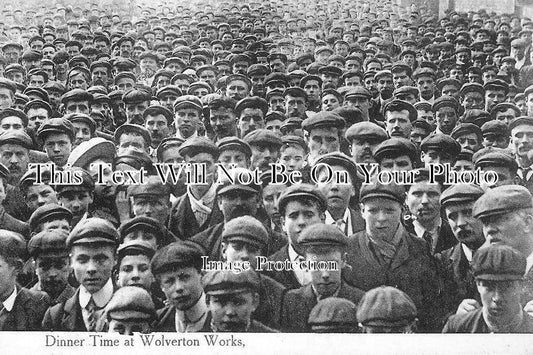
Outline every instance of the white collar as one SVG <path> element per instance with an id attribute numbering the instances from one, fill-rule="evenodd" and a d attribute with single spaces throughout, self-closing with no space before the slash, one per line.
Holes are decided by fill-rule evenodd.
<path id="1" fill-rule="evenodd" d="M 333 224 L 337 221 L 335 220 L 334 220 L 329 211 L 326 210 L 325 215 L 325 224 Z M 347 207 L 342 218 L 343 222 L 347 225 L 350 221 L 350 215 L 349 210 Z"/>
<path id="2" fill-rule="evenodd" d="M 216 195 L 218 185 L 214 182 L 213 182 L 210 187 L 200 199 L 197 199 L 192 193 L 189 185 L 187 189 L 187 194 L 191 202 L 191 206 L 198 205 L 212 209 L 212 205 Z"/>
<path id="3" fill-rule="evenodd" d="M 6 310 L 6 311 L 11 312 L 12 308 L 13 310 L 14 305 L 17 295 L 17 287 L 15 286 L 13 291 L 9 297 L 3 302 L 3 305 Z"/>
<path id="4" fill-rule="evenodd" d="M 533 265 L 533 253 L 531 253 L 526 259 L 526 275 L 529 272 Z"/>
<path id="5" fill-rule="evenodd" d="M 112 282 L 110 277 L 106 283 L 100 290 L 93 294 L 90 293 L 84 286 L 80 286 L 79 299 L 79 304 L 84 310 L 92 297 L 97 307 L 101 308 L 105 307 L 112 297 L 114 290 Z"/>
<path id="6" fill-rule="evenodd" d="M 470 262 L 472 261 L 473 253 L 473 251 L 467 246 L 463 243 L 461 243 L 461 246 L 467 260 Z"/>
<path id="7" fill-rule="evenodd" d="M 437 224 L 435 229 L 431 231 L 427 231 L 417 220 L 413 220 L 413 226 L 416 234 L 419 238 L 423 238 L 423 236 L 426 231 L 429 233 L 433 234 L 437 233 L 442 224 L 442 219 L 440 216 Z"/>

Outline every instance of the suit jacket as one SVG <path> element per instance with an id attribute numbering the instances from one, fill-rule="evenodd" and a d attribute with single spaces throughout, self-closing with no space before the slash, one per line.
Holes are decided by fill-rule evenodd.
<path id="1" fill-rule="evenodd" d="M 384 285 L 395 287 L 403 291 L 412 298 L 419 312 L 420 328 L 422 332 L 440 331 L 444 322 L 445 312 L 442 299 L 443 287 L 442 279 L 438 274 L 437 261 L 430 255 L 426 242 L 403 230 L 401 238 L 395 255 L 389 265 L 381 264 L 369 242 L 366 232 L 362 231 L 349 238 L 347 261 L 350 267 L 343 269 L 343 278 L 348 284 L 366 291 Z"/>
<path id="2" fill-rule="evenodd" d="M 71 286 L 67 284 L 61 293 L 57 297 L 57 298 L 51 300 L 50 306 L 56 305 L 56 304 L 64 302 L 70 298 L 76 293 L 76 289 Z M 40 284 L 38 281 L 30 290 L 35 291 L 44 292 L 46 292 L 41 289 Z"/>
<path id="3" fill-rule="evenodd" d="M 201 226 L 199 225 L 193 212 L 188 194 L 186 193 L 176 200 L 172 208 L 168 225 L 168 229 L 178 237 L 184 240 L 188 239 L 197 234 L 219 223 L 223 222 L 223 216 L 217 204 L 216 197 L 215 199 L 212 211 L 205 223 Z"/>
<path id="4" fill-rule="evenodd" d="M 317 303 L 317 299 L 310 283 L 308 285 L 288 291 L 284 297 L 281 315 L 281 328 L 283 332 L 310 332 L 308 325 L 308 318 L 311 311 Z M 357 305 L 363 296 L 365 292 L 357 288 L 350 286 L 343 282 L 341 285 L 338 295 L 335 297 L 347 299 Z"/>
<path id="5" fill-rule="evenodd" d="M 37 291 L 33 291 L 17 286 L 18 293 L 15 299 L 13 309 L 9 312 L 4 308 L 0 313 L 0 330 L 5 331 L 41 331 L 41 323 L 46 311 L 50 304 L 50 299 L 46 293 Z"/>
<path id="6" fill-rule="evenodd" d="M 491 331 L 488 327 L 482 315 L 483 308 L 480 308 L 467 313 L 454 315 L 449 318 L 443 329 L 442 333 L 490 333 Z M 512 333 L 533 333 L 533 318 L 526 312 L 523 311 L 523 321 Z"/>
<path id="7" fill-rule="evenodd" d="M 443 251 L 447 249 L 451 248 L 457 244 L 457 240 L 454 236 L 448 221 L 443 218 L 442 217 L 442 221 L 438 236 L 436 245 L 435 250 L 432 250 L 432 254 L 434 255 Z M 404 219 L 404 225 L 408 232 L 416 236 L 415 230 L 413 224 L 413 219 Z"/>
<path id="8" fill-rule="evenodd" d="M 176 327 L 175 318 L 176 314 L 176 310 L 174 306 L 168 305 L 163 308 L 157 311 L 157 320 L 153 323 L 152 328 L 154 332 L 177 332 Z M 203 326 L 200 332 L 211 332 L 210 326 L 211 320 L 211 314 L 208 312 Z"/>
<path id="9" fill-rule="evenodd" d="M 280 271 L 263 271 L 265 275 L 266 275 L 278 282 L 284 286 L 288 289 L 296 289 L 302 286 L 299 282 L 296 276 L 293 271 L 284 269 Z M 286 260 L 290 260 L 288 252 L 288 245 L 287 245 L 281 249 L 269 257 L 268 256 L 268 261 L 278 261 L 285 262 Z"/>
<path id="10" fill-rule="evenodd" d="M 79 287 L 73 296 L 64 302 L 54 305 L 47 310 L 43 320 L 42 327 L 43 330 L 54 331 L 87 331 L 83 318 L 82 311 L 79 301 Z"/>
<path id="11" fill-rule="evenodd" d="M 463 299 L 475 299 L 480 302 L 474 277 L 469 262 L 464 253 L 461 242 L 452 247 L 435 256 L 439 263 L 440 272 L 444 281 L 445 298 L 448 303 L 447 307 L 449 312 L 453 314 Z"/>
<path id="12" fill-rule="evenodd" d="M 270 277 L 260 274 L 259 304 L 258 308 L 254 311 L 252 318 L 257 321 L 271 328 L 278 329 L 280 328 L 279 322 L 283 299 L 287 290 L 285 286 Z"/>
<path id="13" fill-rule="evenodd" d="M 352 228 L 353 233 L 356 233 L 365 229 L 366 223 L 364 219 L 363 219 L 360 211 L 352 208 L 349 208 L 351 220 Z"/>

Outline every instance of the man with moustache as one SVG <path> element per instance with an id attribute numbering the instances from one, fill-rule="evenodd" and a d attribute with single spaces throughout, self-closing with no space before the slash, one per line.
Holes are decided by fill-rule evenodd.
<path id="1" fill-rule="evenodd" d="M 162 140 L 170 136 L 171 134 L 171 129 L 173 122 L 173 116 L 172 112 L 165 107 L 158 105 L 152 105 L 145 110 L 142 115 L 144 123 L 144 127 L 149 131 L 152 139 L 151 144 L 153 151 L 158 147 Z"/>
<path id="2" fill-rule="evenodd" d="M 48 309 L 44 317 L 42 329 L 52 331 L 95 331 L 97 323 L 102 315 L 102 309 L 110 301 L 115 289 L 112 280 L 112 273 L 115 262 L 115 254 L 118 244 L 119 236 L 117 231 L 108 221 L 97 218 L 89 218 L 76 225 L 65 242 L 70 253 L 71 265 L 75 276 L 80 285 L 73 297 Z"/>
<path id="3" fill-rule="evenodd" d="M 174 122 L 176 129 L 176 137 L 184 139 L 198 136 L 198 128 L 202 122 L 203 114 L 203 109 L 202 102 L 196 96 L 190 95 L 185 95 L 178 97 L 174 104 Z"/>
<path id="4" fill-rule="evenodd" d="M 122 99 L 124 103 L 127 120 L 127 123 L 132 124 L 144 125 L 143 113 L 150 105 L 151 93 L 140 89 L 133 89 L 124 93 Z"/>
<path id="5" fill-rule="evenodd" d="M 313 164 L 322 155 L 329 153 L 340 151 L 340 144 L 343 130 L 345 126 L 345 122 L 344 119 L 335 113 L 322 111 L 306 119 L 302 123 L 302 128 L 304 131 L 304 137 L 309 149 L 309 153 L 307 159 L 308 164 Z"/>
<path id="6" fill-rule="evenodd" d="M 205 167 L 205 184 L 192 182 L 188 185 L 186 194 L 179 197 L 174 203 L 170 214 L 170 218 L 168 224 L 169 230 L 181 238 L 188 239 L 197 234 L 211 227 L 219 224 L 223 219 L 217 201 L 217 186 L 216 182 L 217 176 L 217 163 L 219 155 L 219 150 L 215 144 L 205 137 L 195 137 L 187 140 L 180 146 L 178 152 L 184 159 L 184 163 L 198 164 L 197 169 L 203 163 Z M 183 170 L 181 174 L 186 174 Z"/>
<path id="7" fill-rule="evenodd" d="M 511 134 L 511 143 L 514 149 L 517 163 L 519 167 L 517 173 L 521 185 L 525 186 L 531 193 L 533 190 L 533 169 L 532 171 L 533 163 L 533 118 L 523 116 L 515 119 L 509 124 L 509 130 Z"/>
<path id="8" fill-rule="evenodd" d="M 241 139 L 254 130 L 264 128 L 265 124 L 265 116 L 268 110 L 268 103 L 263 99 L 254 95 L 253 97 L 248 97 L 241 100 L 235 105 L 235 113 L 238 119 L 238 126 Z"/>
<path id="9" fill-rule="evenodd" d="M 283 93 L 285 100 L 285 113 L 287 118 L 294 117 L 299 118 L 303 120 L 307 118 L 306 111 L 308 108 L 308 96 L 306 92 L 302 88 L 298 87 L 288 87 Z"/>
<path id="10" fill-rule="evenodd" d="M 258 129 L 251 132 L 244 137 L 244 141 L 250 145 L 252 154 L 251 157 L 251 169 L 257 169 L 263 172 L 270 170 L 270 164 L 276 163 L 280 154 L 280 149 L 282 145 L 282 141 L 280 137 L 272 131 L 265 129 Z"/>
<path id="11" fill-rule="evenodd" d="M 405 101 L 399 100 L 392 100 L 385 105 L 383 110 L 385 118 L 386 130 L 389 136 L 392 137 L 410 139 L 412 127 L 412 122 L 416 120 L 418 114 L 416 109 L 412 105 Z"/>
<path id="12" fill-rule="evenodd" d="M 483 227 L 480 221 L 472 216 L 472 209 L 476 200 L 483 195 L 484 191 L 478 186 L 471 184 L 459 184 L 450 187 L 443 192 L 440 199 L 441 205 L 445 212 L 449 224 L 454 235 L 458 242 L 455 246 L 445 250 L 435 255 L 441 264 L 447 284 L 445 288 L 448 294 L 447 298 L 449 305 L 449 310 L 454 312 L 459 304 L 463 299 L 476 299 L 479 301 L 471 266 L 472 258 L 475 252 L 482 246 L 485 241 L 483 234 Z"/>

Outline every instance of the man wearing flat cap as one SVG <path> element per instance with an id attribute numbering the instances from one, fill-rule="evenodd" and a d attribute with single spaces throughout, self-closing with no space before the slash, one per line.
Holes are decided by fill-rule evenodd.
<path id="1" fill-rule="evenodd" d="M 437 126 L 435 132 L 450 135 L 458 120 L 459 116 L 458 112 L 459 108 L 459 104 L 453 97 L 449 96 L 442 96 L 435 100 L 432 106 L 432 110 L 435 116 Z"/>
<path id="2" fill-rule="evenodd" d="M 364 184 L 360 192 L 361 211 L 366 224 L 366 229 L 350 237 L 347 262 L 352 268 L 345 270 L 344 278 L 348 284 L 364 290 L 368 290 L 383 285 L 392 285 L 403 291 L 412 298 L 419 311 L 420 324 L 422 333 L 436 331 L 439 327 L 442 315 L 440 296 L 441 292 L 441 282 L 437 273 L 437 266 L 430 254 L 428 246 L 425 241 L 407 232 L 401 221 L 402 206 L 405 200 L 405 191 L 403 187 L 393 183 L 385 185 L 373 180 L 372 184 Z M 411 275 L 407 280 L 403 275 Z M 385 213 L 389 218 L 382 218 Z"/>
<path id="3" fill-rule="evenodd" d="M 0 301 L 2 305 L 2 311 L 0 315 L 0 330 L 5 331 L 36 331 L 41 330 L 41 322 L 48 306 L 50 305 L 50 299 L 46 293 L 39 291 L 30 290 L 20 287 L 17 283 L 17 276 L 22 272 L 24 261 L 27 257 L 26 243 L 23 237 L 17 233 L 5 230 L 0 230 L 0 263 L 2 270 L 2 281 L 0 284 Z"/>
<path id="4" fill-rule="evenodd" d="M 351 156 L 355 163 L 362 164 L 375 163 L 376 161 L 374 157 L 375 150 L 377 146 L 388 138 L 387 132 L 383 128 L 376 124 L 371 122 L 360 122 L 354 124 L 346 130 L 345 137 L 347 141 L 351 144 Z"/>
<path id="5" fill-rule="evenodd" d="M 302 128 L 304 131 L 304 139 L 305 139 L 309 149 L 309 154 L 307 158 L 308 164 L 312 164 L 322 155 L 329 153 L 340 151 L 340 145 L 342 132 L 345 126 L 345 122 L 343 118 L 336 114 L 329 112 L 322 111 L 306 119 L 302 123 Z"/>
<path id="6" fill-rule="evenodd" d="M 151 260 L 151 270 L 167 299 L 167 305 L 157 312 L 157 320 L 153 325 L 154 331 L 163 332 L 177 332 L 181 333 L 207 331 L 210 323 L 202 282 L 202 257 L 206 252 L 196 244 L 186 241 L 179 241 L 170 244 L 158 250 Z"/>
<path id="7" fill-rule="evenodd" d="M 141 153 L 149 153 L 151 145 L 151 136 L 149 131 L 141 125 L 126 123 L 118 127 L 114 134 L 114 139 L 117 151 L 117 157 L 130 154 L 131 149 Z"/>
<path id="8" fill-rule="evenodd" d="M 412 299 L 404 292 L 394 287 L 388 286 L 381 286 L 370 290 L 365 293 L 358 306 L 356 316 L 363 333 L 413 333 L 417 332 L 417 320 L 418 311 Z"/>
<path id="9" fill-rule="evenodd" d="M 311 275 L 311 282 L 297 289 L 291 290 L 285 295 L 281 312 L 281 326 L 284 331 L 291 332 L 303 332 L 307 330 L 307 321 L 312 308 L 320 300 L 332 297 L 344 298 L 357 305 L 364 294 L 362 290 L 349 286 L 342 280 L 341 273 L 346 265 L 346 249 L 348 242 L 346 235 L 335 226 L 323 224 L 309 226 L 301 232 L 298 238 L 298 245 L 303 251 L 304 260 L 308 262 L 333 262 L 334 266 L 326 270 L 314 269 L 307 270 Z"/>
<path id="10" fill-rule="evenodd" d="M 489 81 L 484 84 L 485 94 L 485 111 L 490 112 L 494 106 L 505 101 L 507 95 L 509 91 L 509 87 L 508 83 L 502 80 L 498 79 L 493 80 Z"/>
<path id="11" fill-rule="evenodd" d="M 276 331 L 257 321 L 252 319 L 252 315 L 259 305 L 259 276 L 254 270 L 249 270 L 238 273 L 231 271 L 210 271 L 202 277 L 202 281 L 204 285 L 205 294 L 211 320 L 209 330 L 215 332 L 240 332 L 263 333 L 271 333 Z"/>
<path id="12" fill-rule="evenodd" d="M 393 100 L 384 105 L 383 111 L 385 118 L 386 130 L 389 136 L 393 137 L 409 139 L 411 134 L 412 126 L 411 122 L 415 121 L 417 118 L 417 111 L 412 105 L 405 101 L 399 100 Z"/>
<path id="13" fill-rule="evenodd" d="M 72 214 L 71 226 L 73 227 L 90 216 L 89 207 L 92 203 L 94 198 L 94 193 L 95 183 L 91 175 L 84 169 L 75 167 L 65 170 L 65 174 L 72 176 L 77 176 L 77 178 L 73 178 L 61 185 L 56 185 L 56 191 L 60 205 L 68 209 Z"/>
<path id="14" fill-rule="evenodd" d="M 28 253 L 33 259 L 38 282 L 30 289 L 36 291 L 42 291 L 47 293 L 51 299 L 51 305 L 62 303 L 74 295 L 75 289 L 68 284 L 68 277 L 71 270 L 69 265 L 68 250 L 66 244 L 66 240 L 68 236 L 68 231 L 62 230 L 43 230 L 32 237 L 28 244 Z"/>
<path id="15" fill-rule="evenodd" d="M 163 246 L 175 241 L 174 237 L 170 235 L 166 227 L 157 220 L 153 218 L 145 216 L 137 216 L 122 224 L 119 228 L 120 240 L 121 244 L 130 242 L 136 240 L 140 240 L 149 244 L 155 251 Z"/>
<path id="16" fill-rule="evenodd" d="M 228 170 L 231 168 L 232 164 L 236 164 L 234 166 L 249 169 L 250 167 L 250 162 L 252 154 L 252 150 L 249 144 L 243 140 L 236 137 L 226 137 L 221 139 L 217 142 L 217 146 L 220 152 L 218 162 Z"/>
<path id="17" fill-rule="evenodd" d="M 150 132 L 151 140 L 151 148 L 153 149 L 153 153 L 163 139 L 168 137 L 173 133 L 172 125 L 174 121 L 173 113 L 165 107 L 158 105 L 151 105 L 144 111 L 142 115 L 144 123 L 144 127 Z"/>
<path id="18" fill-rule="evenodd" d="M 266 129 L 258 129 L 251 132 L 246 135 L 243 140 L 250 145 L 252 153 L 251 158 L 251 169 L 258 169 L 261 171 L 266 171 L 270 169 L 270 164 L 277 163 L 280 152 L 280 148 L 282 145 L 282 139 L 275 133 Z"/>
<path id="19" fill-rule="evenodd" d="M 454 161 L 461 150 L 460 144 L 448 135 L 440 133 L 436 133 L 430 135 L 423 140 L 421 144 L 421 159 L 427 169 L 430 164 L 449 164 L 453 166 Z"/>
<path id="20" fill-rule="evenodd" d="M 480 185 L 485 191 L 491 188 L 504 185 L 522 185 L 519 176 L 517 175 L 518 165 L 512 154 L 508 150 L 494 147 L 488 147 L 480 150 L 473 155 L 472 160 L 474 164 L 474 167 L 482 172 L 486 172 L 491 171 L 497 174 L 498 180 L 490 185 L 486 180 L 481 181 Z"/>
<path id="21" fill-rule="evenodd" d="M 156 309 L 148 291 L 142 288 L 135 286 L 126 286 L 117 290 L 105 308 L 102 321 L 99 325 L 101 331 L 106 331 L 110 333 L 118 333 L 122 335 L 134 335 L 134 333 L 150 333 L 152 328 L 151 325 L 156 317 Z"/>
<path id="22" fill-rule="evenodd" d="M 115 254 L 118 244 L 119 236 L 114 226 L 108 221 L 98 218 L 87 218 L 76 225 L 65 242 L 70 253 L 70 263 L 77 281 L 80 285 L 73 297 L 48 309 L 43 320 L 43 329 L 58 331 L 96 331 L 98 322 L 102 315 L 103 309 L 111 299 L 115 289 L 112 280 L 112 274 L 116 259 Z"/>
<path id="23" fill-rule="evenodd" d="M 211 141 L 204 137 L 196 137 L 187 139 L 179 148 L 179 153 L 184 159 L 185 163 L 196 164 L 205 164 L 205 184 L 195 183 L 188 184 L 187 189 L 187 193 L 179 197 L 173 204 L 168 224 L 169 230 L 178 236 L 183 239 L 187 239 L 223 221 L 217 201 L 217 165 L 216 165 L 219 155 L 219 151 L 216 145 Z"/>
<path id="24" fill-rule="evenodd" d="M 66 164 L 72 149 L 75 137 L 74 126 L 70 121 L 64 118 L 53 118 L 38 128 L 37 135 L 38 139 L 40 140 L 50 160 L 59 168 L 63 168 Z"/>
<path id="25" fill-rule="evenodd" d="M 521 289 L 527 262 L 525 256 L 515 249 L 505 245 L 498 244 L 484 247 L 478 250 L 475 254 L 472 261 L 472 268 L 482 305 L 478 309 L 468 312 L 451 316 L 443 329 L 443 333 L 533 333 L 533 317 L 521 308 Z"/>
<path id="26" fill-rule="evenodd" d="M 479 300 L 475 284 L 471 266 L 472 257 L 479 248 L 484 244 L 485 240 L 483 233 L 483 227 L 480 221 L 472 216 L 472 209 L 476 200 L 483 195 L 484 191 L 479 186 L 471 184 L 459 184 L 450 187 L 441 194 L 440 201 L 448 222 L 455 237 L 458 242 L 456 245 L 437 254 L 436 257 L 440 262 L 443 268 L 445 281 L 447 282 L 445 289 L 448 294 L 446 298 L 449 304 L 449 311 L 455 313 L 455 311 L 463 299 L 477 299 Z"/>
<path id="27" fill-rule="evenodd" d="M 192 95 L 184 95 L 177 98 L 173 105 L 174 109 L 174 122 L 176 129 L 176 137 L 186 139 L 198 136 L 198 127 L 200 126 L 203 116 L 203 109 L 202 102 L 196 97 Z"/>
<path id="28" fill-rule="evenodd" d="M 310 313 L 307 322 L 307 328 L 314 333 L 357 333 L 357 316 L 356 318 L 357 305 L 347 299 L 335 297 L 329 297 L 324 299 L 319 300 Z"/>
<path id="29" fill-rule="evenodd" d="M 254 95 L 253 97 L 248 97 L 241 100 L 235 105 L 235 113 L 238 119 L 239 136 L 242 138 L 254 130 L 264 128 L 265 123 L 264 119 L 268 109 L 268 103 L 263 99 Z"/>
<path id="30" fill-rule="evenodd" d="M 524 116 L 521 116 L 510 122 L 509 127 L 511 138 L 511 144 L 514 149 L 515 154 L 518 165 L 518 169 L 517 174 L 520 180 L 520 184 L 527 187 L 530 192 L 533 191 L 533 172 L 532 168 L 533 164 L 533 118 Z"/>
<path id="31" fill-rule="evenodd" d="M 148 92 L 141 89 L 133 89 L 124 93 L 123 97 L 122 99 L 125 105 L 125 110 L 128 123 L 132 124 L 136 124 L 143 125 L 144 123 L 143 113 L 150 105 L 151 95 L 152 94 Z"/>

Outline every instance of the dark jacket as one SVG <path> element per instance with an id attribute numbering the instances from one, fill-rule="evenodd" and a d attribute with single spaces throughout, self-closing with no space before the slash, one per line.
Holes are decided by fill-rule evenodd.
<path id="1" fill-rule="evenodd" d="M 349 238 L 348 254 L 347 259 L 349 267 L 344 269 L 344 279 L 348 284 L 366 291 L 384 285 L 396 287 L 411 297 L 417 307 L 420 321 L 420 331 L 425 332 L 440 331 L 444 321 L 445 313 L 442 302 L 443 283 L 438 273 L 437 262 L 429 253 L 427 243 L 404 230 L 394 258 L 389 265 L 382 265 L 369 242 L 366 232 L 362 231 Z"/>
<path id="2" fill-rule="evenodd" d="M 46 312 L 42 325 L 43 330 L 48 331 L 87 331 L 83 318 L 82 311 L 79 301 L 79 287 L 74 296 L 62 303 L 57 304 L 49 308 Z"/>
<path id="3" fill-rule="evenodd" d="M 457 244 L 457 240 L 454 236 L 448 221 L 443 218 L 442 219 L 441 227 L 440 227 L 436 245 L 435 250 L 432 250 L 432 255 L 439 253 L 447 249 L 451 248 Z M 404 219 L 404 225 L 407 231 L 415 236 L 416 234 L 414 228 L 412 219 Z"/>
<path id="4" fill-rule="evenodd" d="M 483 317 L 483 308 L 480 308 L 467 313 L 454 315 L 449 318 L 443 329 L 442 333 L 491 333 L 491 331 L 488 327 Z M 512 331 L 512 333 L 533 333 L 533 318 L 528 313 L 523 311 L 523 321 L 517 328 Z"/>
<path id="5" fill-rule="evenodd" d="M 176 311 L 175 307 L 171 305 L 166 305 L 165 307 L 157 311 L 157 320 L 153 324 L 151 329 L 155 332 L 176 332 L 176 325 L 175 321 Z M 211 331 L 209 327 L 211 320 L 211 315 L 208 311 L 208 313 L 203 326 L 200 332 L 209 332 Z"/>
<path id="6" fill-rule="evenodd" d="M 288 289 L 296 289 L 302 286 L 299 282 L 296 276 L 292 270 L 286 270 L 284 269 L 279 271 L 264 271 L 264 274 L 268 276 L 276 281 L 280 283 Z M 286 260 L 290 260 L 288 252 L 288 245 L 287 245 L 281 249 L 269 257 L 268 256 L 268 261 L 278 261 L 285 262 Z"/>
<path id="7" fill-rule="evenodd" d="M 311 284 L 307 285 L 287 292 L 284 298 L 281 314 L 281 329 L 285 332 L 310 332 L 308 325 L 308 318 L 311 311 L 317 303 L 317 299 Z M 363 296 L 365 292 L 357 288 L 352 287 L 343 282 L 337 296 L 335 297 L 347 299 L 357 305 Z"/>
<path id="8" fill-rule="evenodd" d="M 17 286 L 18 293 L 14 301 L 13 309 L 9 312 L 4 308 L 0 313 L 0 330 L 5 331 L 41 331 L 41 323 L 46 311 L 50 304 L 50 299 L 46 293 L 37 291 L 33 291 Z"/>

